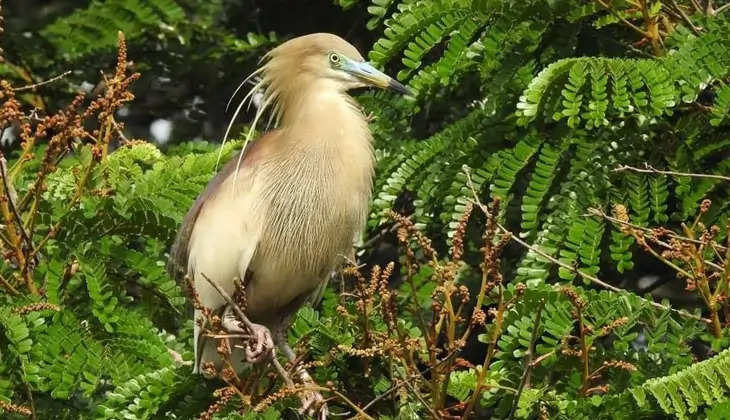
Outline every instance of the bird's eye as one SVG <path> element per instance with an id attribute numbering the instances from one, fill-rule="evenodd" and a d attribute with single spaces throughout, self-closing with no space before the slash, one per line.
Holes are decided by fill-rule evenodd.
<path id="1" fill-rule="evenodd" d="M 329 55 L 329 59 L 332 64 L 339 64 L 340 60 L 340 59 L 339 55 L 333 53 Z"/>

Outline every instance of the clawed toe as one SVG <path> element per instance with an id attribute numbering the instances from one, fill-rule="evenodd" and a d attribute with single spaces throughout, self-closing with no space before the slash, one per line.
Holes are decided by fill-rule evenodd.
<path id="1" fill-rule="evenodd" d="M 268 328 L 262 325 L 254 324 L 252 334 L 253 335 L 252 339 L 246 347 L 245 352 L 246 360 L 250 363 L 259 363 L 269 359 L 273 354 L 274 348 L 274 344 L 272 336 Z"/>
<path id="2" fill-rule="evenodd" d="M 325 400 L 319 392 L 315 391 L 307 391 L 305 395 L 302 399 L 302 406 L 298 413 L 305 414 L 312 417 L 315 417 L 321 420 L 326 420 L 328 413 L 328 408 Z"/>

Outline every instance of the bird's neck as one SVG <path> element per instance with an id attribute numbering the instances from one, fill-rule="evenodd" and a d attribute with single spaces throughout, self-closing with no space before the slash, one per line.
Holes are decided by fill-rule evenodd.
<path id="1" fill-rule="evenodd" d="M 316 166 L 322 167 L 323 173 L 340 174 L 341 188 L 356 190 L 369 197 L 372 181 L 374 158 L 371 134 L 364 116 L 358 106 L 349 95 L 328 82 L 324 82 L 319 85 L 311 84 L 299 91 L 296 100 L 279 104 L 283 111 L 280 128 L 289 134 L 286 138 L 292 143 L 287 148 L 303 158 L 309 156 Z"/>
<path id="2" fill-rule="evenodd" d="M 298 134 L 291 139 L 297 142 L 335 143 L 331 146 L 339 145 L 347 148 L 360 147 L 371 148 L 371 137 L 367 122 L 359 108 L 352 98 L 345 92 L 341 91 L 335 83 L 327 80 L 300 85 L 296 95 L 283 95 L 282 99 L 286 103 L 280 103 L 279 108 L 283 110 L 280 127 Z"/>

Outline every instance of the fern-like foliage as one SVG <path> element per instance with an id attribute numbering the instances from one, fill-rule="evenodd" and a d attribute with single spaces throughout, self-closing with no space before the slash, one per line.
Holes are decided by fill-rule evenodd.
<path id="1" fill-rule="evenodd" d="M 725 93 L 722 87 L 730 58 L 725 20 L 708 21 L 706 32 L 696 35 L 680 27 L 672 38 L 671 51 L 660 59 L 560 57 L 562 44 L 576 41 L 553 20 L 567 9 L 529 2 L 506 9 L 493 9 L 479 2 L 403 2 L 384 24 L 385 34 L 374 46 L 370 58 L 382 64 L 401 56 L 406 69 L 398 75 L 418 91 L 416 101 L 388 115 L 388 122 L 374 124 L 375 134 L 389 137 L 403 133 L 388 128 L 395 118 L 406 119 L 407 109 L 417 113 L 424 106 L 433 108 L 446 101 L 446 94 L 460 92 L 458 84 L 476 76 L 481 96 L 467 115 L 454 115 L 455 121 L 423 140 L 407 140 L 394 151 L 384 139 L 376 197 L 371 227 L 383 222 L 382 212 L 400 199 L 412 198 L 415 216 L 420 225 L 437 232 L 444 228 L 450 238 L 468 200 L 499 198 L 512 208 L 519 207 L 520 217 L 508 216 L 507 222 L 547 254 L 591 274 L 599 274 L 610 260 L 612 271 L 627 272 L 634 268 L 633 239 L 601 220 L 584 217 L 591 206 L 609 212 L 612 205 L 620 202 L 629 208 L 633 224 L 648 226 L 691 217 L 701 199 L 726 188 L 712 180 L 695 180 L 612 172 L 620 164 L 637 165 L 635 150 L 645 150 L 646 156 L 638 158 L 655 166 L 690 172 L 709 161 L 702 156 L 728 156 L 727 134 L 712 128 L 723 122 Z M 687 120 L 695 146 L 680 146 L 681 160 L 654 152 L 652 145 L 662 141 L 661 126 L 696 101 L 704 88 L 718 83 L 717 100 L 708 117 L 711 123 Z M 551 265 L 530 251 L 518 266 L 518 281 L 541 281 L 549 276 Z M 599 29 L 615 24 L 603 11 L 588 5 L 568 12 L 569 19 L 577 22 L 600 17 Z M 710 172 L 726 173 L 724 160 L 714 158 Z M 443 53 L 429 63 L 423 60 L 440 43 Z M 556 50 L 538 51 L 539 42 L 556 42 Z M 564 280 L 574 280 L 575 274 L 563 268 L 558 274 Z M 552 60 L 535 74 L 535 61 Z M 550 26 L 537 31 L 538 22 L 552 22 Z M 707 223 L 723 220 L 717 212 Z M 707 148 L 708 152 L 693 154 L 698 147 Z M 469 10 L 469 18 L 463 18 L 463 10 Z M 668 203 L 680 201 L 679 209 Z"/>
<path id="2" fill-rule="evenodd" d="M 571 365 L 563 353 L 567 337 L 574 336 L 577 327 L 571 304 L 550 283 L 571 283 L 593 288 L 584 276 L 595 276 L 629 289 L 636 287 L 623 276 L 636 276 L 643 253 L 632 236 L 590 209 L 610 214 L 616 203 L 625 206 L 631 223 L 639 227 L 670 226 L 680 230 L 680 222 L 691 223 L 703 198 L 713 198 L 713 207 L 701 217 L 702 224 L 726 230 L 728 185 L 716 178 L 698 178 L 616 170 L 624 165 L 640 168 L 644 164 L 677 172 L 727 174 L 730 145 L 727 131 L 730 25 L 726 18 L 702 19 L 702 29 L 676 26 L 664 45 L 664 54 L 651 57 L 636 49 L 606 47 L 601 40 L 615 44 L 616 28 L 642 19 L 641 13 L 612 4 L 607 9 L 596 2 L 464 2 L 406 1 L 388 5 L 389 17 L 377 21 L 384 34 L 374 45 L 369 59 L 386 66 L 395 62 L 405 67 L 397 77 L 416 91 L 415 98 L 388 109 L 388 116 L 368 97 L 362 98 L 363 107 L 379 116 L 372 125 L 379 150 L 375 200 L 369 226 L 379 232 L 387 208 L 408 209 L 419 227 L 436 236 L 442 246 L 450 243 L 469 202 L 500 199 L 503 225 L 528 242 L 533 248 L 516 250 L 507 267 L 509 281 L 528 285 L 527 300 L 511 309 L 499 345 L 499 356 L 490 369 L 496 384 L 511 386 L 518 384 L 532 334 L 538 300 L 546 300 L 533 354 L 542 364 L 532 375 L 530 392 L 515 404 L 524 419 L 536 414 L 539 407 L 552 407 L 571 418 L 590 418 L 613 403 L 623 418 L 635 418 L 637 407 L 625 397 L 592 396 L 592 404 L 568 394 L 581 379 L 575 375 L 542 386 L 533 379 Z M 590 303 L 583 314 L 591 328 L 601 328 L 619 317 L 625 323 L 592 344 L 604 359 L 631 360 L 641 373 L 610 373 L 610 382 L 618 391 L 651 378 L 673 374 L 693 364 L 691 342 L 701 335 L 702 324 L 681 320 L 633 295 L 581 291 Z M 462 400 L 474 388 L 475 371 L 452 373 L 449 394 Z M 496 416 L 507 415 L 503 393 L 482 396 L 481 404 L 494 407 Z M 443 124 L 423 130 L 406 125 L 421 118 L 439 120 Z M 596 39 L 595 48 L 586 48 L 580 37 Z M 416 285 L 416 295 L 433 290 Z M 648 404 L 637 411 L 645 414 L 652 411 Z"/>
<path id="3" fill-rule="evenodd" d="M 183 395 L 193 386 L 186 368 L 177 369 L 170 354 L 172 349 L 189 359 L 191 355 L 186 340 L 193 333 L 191 328 L 182 329 L 179 337 L 163 330 L 177 331 L 176 318 L 183 316 L 185 301 L 181 287 L 169 277 L 165 269 L 167 247 L 186 209 L 200 190 L 215 172 L 221 155 L 224 161 L 238 145 L 234 141 L 220 153 L 216 148 L 207 152 L 166 157 L 150 144 L 140 143 L 120 148 L 94 170 L 90 177 L 96 190 L 109 193 L 86 196 L 83 207 L 68 213 L 66 204 L 73 193 L 74 172 L 90 158 L 89 149 L 83 148 L 51 176 L 41 223 L 63 217 L 75 221 L 51 240 L 37 274 L 44 282 L 47 300 L 63 306 L 56 312 L 47 310 L 17 313 L 22 301 L 9 305 L 0 303 L 0 329 L 4 346 L 0 356 L 0 369 L 7 369 L 11 383 L 0 382 L 2 395 L 11 401 L 16 395 L 17 380 L 56 400 L 72 400 L 75 404 L 98 406 L 98 418 L 151 418 L 177 395 Z M 69 416 L 76 412 L 69 407 L 60 409 Z"/>
<path id="4" fill-rule="evenodd" d="M 356 95 L 371 122 L 377 164 L 372 207 L 366 231 L 388 242 L 389 209 L 408 214 L 442 257 L 451 243 L 463 244 L 463 259 L 446 269 L 435 261 L 404 266 L 377 290 L 379 298 L 393 292 L 393 309 L 377 304 L 364 320 L 356 319 L 352 294 L 337 294 L 352 285 L 349 279 L 325 290 L 321 307 L 304 307 L 294 316 L 289 341 L 315 362 L 308 367 L 315 380 L 349 398 L 352 405 L 330 399 L 332 413 L 362 407 L 375 418 L 419 418 L 432 415 L 430 404 L 458 417 L 470 404 L 495 418 L 637 418 L 668 415 L 684 418 L 723 416 L 729 391 L 727 338 L 708 336 L 706 323 L 632 293 L 658 265 L 628 231 L 598 214 L 625 209 L 629 224 L 642 231 L 661 226 L 683 234 L 683 225 L 718 226 L 716 240 L 724 240 L 730 211 L 730 189 L 724 179 L 663 174 L 730 174 L 730 136 L 727 130 L 730 107 L 730 23 L 724 14 L 697 10 L 693 2 L 643 2 L 647 12 L 620 2 L 452 0 L 332 0 L 349 13 L 357 13 L 378 38 L 367 56 L 413 89 L 413 97 L 397 97 L 384 91 Z M 70 142 L 68 153 L 55 164 L 38 199 L 33 242 L 45 241 L 31 278 L 41 289 L 39 297 L 0 295 L 0 401 L 34 405 L 38 418 L 197 418 L 210 407 L 220 409 L 215 418 L 280 418 L 297 403 L 294 398 L 274 398 L 261 413 L 238 412 L 248 397 L 236 394 L 229 403 L 210 406 L 214 384 L 192 375 L 183 363 L 191 359 L 193 326 L 182 288 L 164 272 L 168 247 L 192 201 L 220 166 L 218 146 L 199 142 L 174 145 L 163 152 L 148 142 L 130 141 L 102 153 L 83 138 Z M 166 51 L 188 44 L 193 63 L 226 57 L 237 63 L 278 40 L 274 34 L 237 37 L 249 28 L 217 28 L 212 15 L 227 15 L 222 1 L 198 4 L 184 0 L 95 0 L 38 31 L 60 64 L 76 64 L 111 50 L 121 29 L 134 46 Z M 499 274 L 490 277 L 481 308 L 474 308 L 483 260 L 484 215 L 476 209 L 466 224 L 462 221 L 471 203 L 499 201 L 497 243 L 504 227 L 530 247 L 509 243 L 502 254 Z M 443 336 L 424 337 L 422 325 L 445 325 L 450 310 L 473 331 L 467 344 L 454 339 L 454 354 L 430 352 Z M 24 279 L 14 263 L 0 265 L 1 277 L 22 288 Z M 462 300 L 455 309 L 433 304 L 452 285 Z M 21 197 L 33 188 L 34 177 L 21 172 L 13 180 Z M 278 383 L 259 373 L 242 381 L 273 389 Z M 77 194 L 81 170 L 88 168 L 86 189 L 79 202 L 69 206 Z M 45 145 L 38 146 L 24 168 L 38 169 Z M 5 62 L 0 75 L 17 79 L 23 70 Z M 599 291 L 592 276 L 627 292 Z M 718 247 L 702 257 L 715 260 L 727 258 Z M 451 271 L 448 281 L 436 284 L 437 269 Z M 13 262 L 8 238 L 2 238 L 5 260 Z M 228 159 L 239 143 L 223 146 L 222 160 Z M 431 386 L 410 390 L 409 376 Z M 397 308 L 398 318 L 388 324 L 384 314 Z M 661 172 L 627 170 L 648 164 Z M 424 258 L 418 250 L 397 261 Z M 398 361 L 397 351 L 410 363 L 407 370 Z M 697 213 L 706 197 L 713 205 Z M 6 153 L 11 168 L 19 157 Z M 715 1 L 716 11 L 728 2 Z"/>
<path id="5" fill-rule="evenodd" d="M 68 16 L 59 19 L 54 23 L 47 26 L 41 31 L 41 35 L 54 45 L 61 53 L 72 59 L 89 54 L 102 49 L 112 49 L 117 43 L 117 31 L 122 31 L 127 34 L 127 38 L 134 38 L 148 32 L 163 30 L 174 31 L 176 25 L 185 20 L 186 16 L 184 10 L 173 0 L 153 0 L 149 1 L 133 0 L 111 0 L 103 1 L 95 0 L 85 9 L 81 9 Z"/>
<path id="6" fill-rule="evenodd" d="M 687 419 L 692 414 L 696 414 L 700 407 L 726 401 L 730 392 L 730 351 L 726 350 L 712 358 L 695 364 L 681 371 L 669 376 L 649 380 L 642 384 L 629 390 L 639 406 L 647 406 L 650 395 L 656 401 L 664 412 L 676 416 L 680 419 Z"/>
<path id="7" fill-rule="evenodd" d="M 170 367 L 166 367 L 139 375 L 119 385 L 113 390 L 108 393 L 106 397 L 96 409 L 98 419 L 113 419 L 120 418 L 147 419 L 153 417 L 161 407 L 178 393 L 180 388 L 184 389 L 190 386 L 189 381 L 180 380 L 175 369 Z"/>

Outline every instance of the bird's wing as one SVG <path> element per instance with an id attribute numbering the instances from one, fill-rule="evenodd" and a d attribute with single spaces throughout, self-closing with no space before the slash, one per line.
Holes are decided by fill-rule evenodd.
<path id="1" fill-rule="evenodd" d="M 190 248 L 190 240 L 197 220 L 206 202 L 216 194 L 223 183 L 236 169 L 241 154 L 243 154 L 240 164 L 240 169 L 247 166 L 261 153 L 256 153 L 268 142 L 278 134 L 278 129 L 267 133 L 254 142 L 250 143 L 238 154 L 232 158 L 210 182 L 203 191 L 196 199 L 184 218 L 175 240 L 170 250 L 169 259 L 167 267 L 170 276 L 182 284 L 187 273 Z"/>

